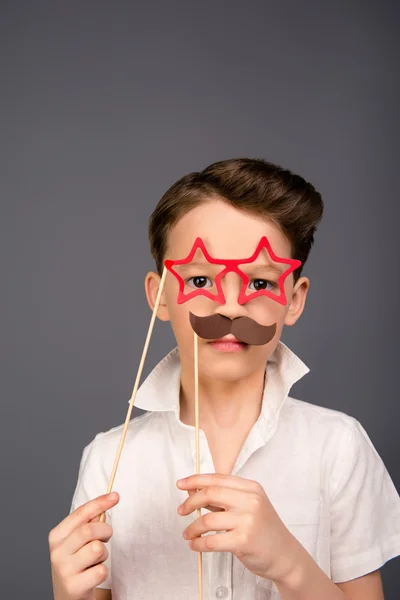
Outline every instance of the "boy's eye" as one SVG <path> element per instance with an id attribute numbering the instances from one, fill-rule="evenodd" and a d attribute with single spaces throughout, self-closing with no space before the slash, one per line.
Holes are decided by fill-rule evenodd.
<path id="1" fill-rule="evenodd" d="M 196 277 L 192 277 L 187 280 L 187 283 L 193 287 L 199 289 L 207 287 L 211 287 L 213 284 L 209 277 L 201 276 L 194 276 Z M 207 285 L 208 281 L 210 285 Z"/>
<path id="2" fill-rule="evenodd" d="M 251 281 L 249 285 L 250 289 L 252 289 L 256 291 L 261 291 L 259 290 L 267 289 L 269 290 L 275 287 L 275 284 L 267 280 L 263 279 L 256 279 Z"/>

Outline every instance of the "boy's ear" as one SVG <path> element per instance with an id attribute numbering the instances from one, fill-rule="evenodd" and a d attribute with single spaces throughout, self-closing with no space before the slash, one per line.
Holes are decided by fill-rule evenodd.
<path id="1" fill-rule="evenodd" d="M 310 287 L 310 280 L 306 277 L 300 277 L 296 283 L 293 289 L 292 297 L 289 308 L 286 315 L 284 323 L 289 326 L 294 325 L 301 315 L 304 309 L 307 293 Z"/>
<path id="2" fill-rule="evenodd" d="M 152 311 L 153 311 L 155 304 L 161 281 L 161 277 L 156 272 L 152 272 L 152 271 L 147 273 L 144 284 L 145 288 L 146 297 L 149 305 Z M 165 299 L 165 286 L 162 292 L 158 309 L 157 316 L 160 320 L 165 321 L 169 321 L 169 315 Z"/>

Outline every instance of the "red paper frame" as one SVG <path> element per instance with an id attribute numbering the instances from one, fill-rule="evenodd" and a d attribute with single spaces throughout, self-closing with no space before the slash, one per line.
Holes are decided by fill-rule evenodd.
<path id="1" fill-rule="evenodd" d="M 221 304 L 225 304 L 225 297 L 222 289 L 221 282 L 222 277 L 228 272 L 232 271 L 239 275 L 243 281 L 238 300 L 238 304 L 244 304 L 256 297 L 267 296 L 284 306 L 287 302 L 287 298 L 284 290 L 284 282 L 287 276 L 302 264 L 301 260 L 278 257 L 274 252 L 266 236 L 261 239 L 255 251 L 251 257 L 243 259 L 217 259 L 212 257 L 208 252 L 203 240 L 198 236 L 195 241 L 191 250 L 186 258 L 178 260 L 172 260 L 166 259 L 164 262 L 165 267 L 176 277 L 179 283 L 179 290 L 177 302 L 181 304 L 195 297 L 203 295 Z M 278 285 L 280 292 L 280 296 L 268 290 L 258 290 L 247 296 L 245 292 L 250 278 L 244 272 L 239 269 L 238 265 L 243 264 L 249 264 L 255 260 L 265 247 L 270 257 L 276 262 L 290 265 L 278 278 Z M 195 254 L 198 249 L 200 249 L 207 261 L 212 264 L 220 264 L 226 267 L 215 277 L 215 282 L 218 294 L 214 294 L 205 289 L 198 289 L 185 295 L 184 290 L 184 279 L 172 268 L 176 265 L 187 264 L 191 262 Z"/>

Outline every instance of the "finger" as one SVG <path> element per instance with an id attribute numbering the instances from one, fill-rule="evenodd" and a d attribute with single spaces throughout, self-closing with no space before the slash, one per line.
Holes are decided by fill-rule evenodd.
<path id="1" fill-rule="evenodd" d="M 119 501 L 119 494 L 115 492 L 116 496 L 114 497 L 104 494 L 80 506 L 60 522 L 49 534 L 49 543 L 51 549 L 59 544 L 65 539 L 80 525 L 93 519 L 112 507 Z"/>
<path id="2" fill-rule="evenodd" d="M 200 490 L 186 499 L 180 508 L 179 514 L 183 516 L 190 514 L 195 510 L 199 508 L 205 508 L 209 506 L 215 507 L 226 510 L 233 509 L 245 509 L 249 502 L 249 492 L 225 487 L 215 486 L 209 486 Z"/>
<path id="3" fill-rule="evenodd" d="M 263 488 L 259 482 L 241 477 L 219 473 L 211 473 L 207 474 L 195 474 L 177 482 L 177 487 L 183 490 L 196 490 L 204 487 L 213 485 L 217 486 L 228 487 L 232 489 L 242 490 L 246 490 L 250 492 L 261 493 L 263 492 Z"/>
<path id="4" fill-rule="evenodd" d="M 102 541 L 97 539 L 88 543 L 79 550 L 73 557 L 75 574 L 81 572 L 87 568 L 103 562 L 108 558 L 109 554 L 108 549 Z"/>
<path id="5" fill-rule="evenodd" d="M 195 538 L 211 531 L 227 531 L 238 527 L 240 524 L 241 514 L 229 511 L 224 511 L 217 513 L 210 513 L 203 515 L 188 526 L 184 532 L 183 538 L 187 540 Z"/>
<path id="6" fill-rule="evenodd" d="M 106 542 L 111 538 L 113 531 L 111 525 L 107 523 L 98 522 L 96 523 L 85 523 L 78 527 L 64 540 L 62 545 L 63 551 L 68 557 L 74 554 L 87 544 L 95 540 L 98 540 Z"/>
<path id="7" fill-rule="evenodd" d="M 234 555 L 238 550 L 238 539 L 236 531 L 232 530 L 227 532 L 213 534 L 195 538 L 190 540 L 189 543 L 190 548 L 194 551 L 203 552 L 230 552 Z"/>
<path id="8" fill-rule="evenodd" d="M 99 522 L 100 520 L 101 514 L 104 514 L 102 513 L 98 514 L 100 515 L 97 515 L 88 521 L 90 523 Z M 107 514 L 108 514 L 107 511 L 105 514 L 107 519 Z M 105 521 L 107 520 L 103 521 L 103 522 L 107 522 Z"/>
<path id="9" fill-rule="evenodd" d="M 224 509 L 215 506 L 209 505 L 203 508 L 212 512 L 214 512 L 223 511 Z M 198 490 L 188 490 L 188 495 L 191 496 L 198 492 L 196 491 Z"/>
<path id="10" fill-rule="evenodd" d="M 90 541 L 80 548 L 76 553 L 68 554 L 64 551 L 62 558 L 58 560 L 58 567 L 62 573 L 63 579 L 72 578 L 78 575 L 83 571 L 97 564 L 105 561 L 109 555 L 108 550 L 103 542 L 98 539 L 95 539 Z"/>
<path id="11" fill-rule="evenodd" d="M 100 563 L 83 571 L 72 577 L 71 583 L 69 586 L 70 593 L 75 597 L 85 597 L 96 587 L 106 580 L 108 573 L 107 567 L 102 563 Z"/>

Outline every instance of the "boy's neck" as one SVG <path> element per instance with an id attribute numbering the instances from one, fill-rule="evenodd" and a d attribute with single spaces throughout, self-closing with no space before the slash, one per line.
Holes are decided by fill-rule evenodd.
<path id="1" fill-rule="evenodd" d="M 243 430 L 249 431 L 257 420 L 261 412 L 264 384 L 265 369 L 254 373 L 248 378 L 230 382 L 220 382 L 213 380 L 206 380 L 199 377 L 199 417 L 200 427 L 205 433 L 220 434 Z M 181 375 L 180 398 L 180 420 L 187 425 L 195 426 L 195 414 L 194 383 L 192 373 L 188 373 L 183 369 Z"/>

